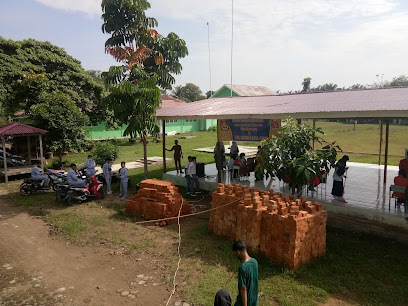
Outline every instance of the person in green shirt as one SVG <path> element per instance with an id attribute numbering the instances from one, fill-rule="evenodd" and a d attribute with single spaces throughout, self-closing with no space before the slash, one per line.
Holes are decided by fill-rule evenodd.
<path id="1" fill-rule="evenodd" d="M 258 264 L 256 259 L 250 257 L 247 252 L 246 244 L 241 240 L 236 240 L 233 244 L 232 249 L 237 257 L 242 263 L 238 270 L 238 294 L 235 306 L 257 306 L 258 298 Z M 231 299 L 228 292 L 223 289 L 217 292 L 214 303 L 215 306 L 227 306 L 231 305 Z"/>

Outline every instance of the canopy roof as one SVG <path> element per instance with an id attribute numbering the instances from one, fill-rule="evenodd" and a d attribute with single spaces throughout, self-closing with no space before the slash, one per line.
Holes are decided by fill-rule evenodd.
<path id="1" fill-rule="evenodd" d="M 0 136 L 15 136 L 30 135 L 46 134 L 48 131 L 41 129 L 33 127 L 20 123 L 16 122 L 11 124 L 0 127 Z"/>
<path id="2" fill-rule="evenodd" d="M 277 119 L 289 116 L 299 119 L 363 118 L 408 118 L 408 88 L 390 88 L 312 93 L 298 94 L 243 97 L 212 98 L 169 108 L 157 109 L 157 115 L 158 119 L 180 119 L 184 118 L 205 119 L 239 119 L 252 118 Z"/>

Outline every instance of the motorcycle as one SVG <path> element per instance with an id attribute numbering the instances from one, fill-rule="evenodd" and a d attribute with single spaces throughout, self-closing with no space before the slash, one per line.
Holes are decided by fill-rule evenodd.
<path id="1" fill-rule="evenodd" d="M 44 188 L 41 184 L 42 181 L 40 180 L 35 180 L 31 178 L 26 178 L 20 187 L 20 194 L 26 196 L 30 195 L 34 192 L 41 191 L 46 191 L 50 189 L 51 188 Z"/>
<path id="2" fill-rule="evenodd" d="M 55 191 L 56 191 L 57 186 L 61 184 L 66 183 L 66 175 L 65 175 L 63 170 L 57 170 L 47 169 L 47 174 L 49 178 L 49 183 L 51 188 Z"/>
<path id="3" fill-rule="evenodd" d="M 69 189 L 67 191 L 67 199 L 69 205 L 76 205 L 81 203 L 85 201 L 90 198 L 99 198 L 104 199 L 106 196 L 105 190 L 103 188 L 103 183 L 97 179 L 96 175 L 87 178 L 86 175 L 82 175 L 82 178 L 86 178 L 87 184 L 85 187 L 75 187 L 69 186 Z M 83 174 L 85 172 L 82 167 L 79 171 Z M 65 193 L 61 192 L 62 196 Z"/>

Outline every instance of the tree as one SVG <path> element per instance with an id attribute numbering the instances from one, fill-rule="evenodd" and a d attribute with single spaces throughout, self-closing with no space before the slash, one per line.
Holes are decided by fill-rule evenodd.
<path id="1" fill-rule="evenodd" d="M 109 71 L 102 74 L 110 92 L 105 99 L 106 103 L 120 121 L 129 125 L 123 134 L 133 137 L 140 136 L 144 147 L 144 167 L 145 177 L 147 177 L 147 135 L 156 135 L 159 131 L 156 121 L 156 110 L 160 105 L 160 88 L 170 90 L 175 81 L 173 75 L 181 72 L 182 67 L 179 62 L 180 58 L 185 57 L 188 53 L 185 42 L 172 32 L 166 37 L 161 36 L 153 28 L 158 25 L 157 20 L 151 17 L 147 17 L 145 11 L 150 8 L 150 3 L 145 0 L 102 0 L 103 22 L 102 31 L 112 35 L 105 43 L 105 51 L 124 65 L 110 67 Z"/>
<path id="2" fill-rule="evenodd" d="M 394 87 L 404 87 L 408 86 L 408 77 L 403 75 L 401 75 L 401 76 L 393 78 L 393 79 L 389 84 L 389 86 Z"/>
<path id="3" fill-rule="evenodd" d="M 172 96 L 178 99 L 183 100 L 183 94 L 182 89 L 183 91 L 183 86 L 179 85 L 180 86 L 174 86 L 172 92 L 171 91 L 171 96 Z"/>
<path id="4" fill-rule="evenodd" d="M 17 111 L 23 109 L 29 112 L 30 106 L 40 103 L 39 98 L 43 92 L 52 92 L 57 90 L 69 95 L 82 112 L 92 117 L 98 116 L 103 117 L 103 109 L 100 103 L 103 86 L 94 81 L 90 75 L 88 75 L 82 67 L 80 62 L 67 54 L 63 49 L 53 45 L 48 42 L 42 42 L 32 39 L 20 41 L 6 40 L 0 37 L 0 104 L 7 115 L 11 116 Z"/>
<path id="5" fill-rule="evenodd" d="M 335 143 L 327 143 L 320 137 L 315 134 L 323 134 L 322 128 L 315 128 L 301 124 L 297 124 L 295 119 L 289 117 L 285 119 L 285 125 L 280 129 L 278 137 L 273 137 L 264 141 L 261 151 L 262 153 L 261 161 L 269 176 L 276 177 L 280 180 L 291 184 L 293 194 L 296 187 L 299 194 L 305 184 L 314 179 L 316 174 L 321 179 L 321 169 L 325 169 L 327 173 L 335 163 L 337 154 Z M 312 150 L 311 143 L 313 140 L 319 143 L 326 143 L 322 150 Z"/>
<path id="6" fill-rule="evenodd" d="M 48 130 L 45 139 L 46 147 L 56 153 L 62 163 L 62 157 L 64 152 L 70 150 L 78 149 L 84 144 L 86 133 L 82 127 L 90 120 L 86 115 L 82 113 L 76 104 L 69 95 L 60 91 L 56 91 L 52 93 L 43 93 L 40 98 L 41 102 L 31 106 L 30 113 L 32 114 L 31 119 L 35 126 Z"/>
<path id="7" fill-rule="evenodd" d="M 336 91 L 338 86 L 337 84 L 330 83 L 326 83 L 318 86 L 309 90 L 312 92 L 319 92 L 332 91 Z"/>
<path id="8" fill-rule="evenodd" d="M 215 92 L 213 91 L 207 91 L 206 94 L 207 99 L 211 97 Z"/>
<path id="9" fill-rule="evenodd" d="M 348 90 L 359 90 L 366 89 L 366 86 L 365 86 L 361 84 L 357 83 L 358 84 L 354 84 L 349 87 L 348 86 Z"/>
<path id="10" fill-rule="evenodd" d="M 302 84 L 303 87 L 302 92 L 308 92 L 310 90 L 311 80 L 313 80 L 309 77 L 305 77 L 302 83 Z"/>
<path id="11" fill-rule="evenodd" d="M 173 90 L 171 95 L 176 98 L 177 98 L 186 102 L 192 102 L 205 99 L 206 98 L 202 93 L 201 89 L 196 85 L 192 83 L 188 83 L 184 86 L 175 86 Z"/>

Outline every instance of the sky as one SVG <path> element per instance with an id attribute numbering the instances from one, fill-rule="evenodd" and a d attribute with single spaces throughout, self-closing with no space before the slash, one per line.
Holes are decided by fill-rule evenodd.
<path id="1" fill-rule="evenodd" d="M 184 70 L 176 78 L 176 85 L 183 85 L 188 82 L 198 85 L 204 93 L 210 89 L 215 90 L 231 81 L 232 2 L 234 15 L 232 70 L 233 84 L 265 86 L 273 90 L 282 92 L 301 89 L 303 77 L 312 77 L 312 87 L 325 83 L 334 83 L 341 87 L 356 84 L 371 84 L 379 79 L 389 80 L 400 75 L 408 75 L 406 58 L 408 51 L 408 1 L 402 0 L 245 0 L 150 0 L 151 8 L 146 14 L 159 20 L 158 32 L 163 35 L 173 32 L 185 40 L 190 54 L 181 61 Z M 86 70 L 106 70 L 117 63 L 108 55 L 104 53 L 104 44 L 108 36 L 101 32 L 101 0 L 0 0 L 0 35 L 6 39 L 21 40 L 31 38 L 52 43 L 63 48 L 72 56 L 80 61 Z M 211 84 L 210 81 L 208 31 L 210 35 Z"/>

